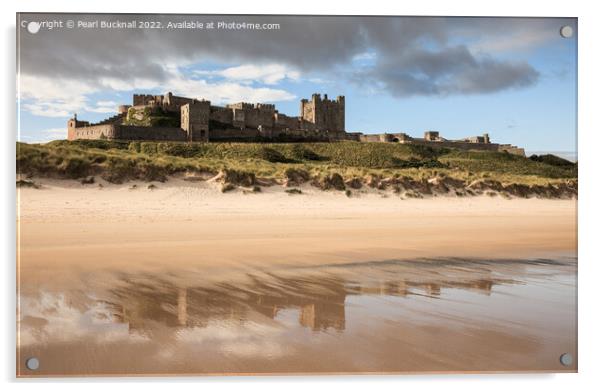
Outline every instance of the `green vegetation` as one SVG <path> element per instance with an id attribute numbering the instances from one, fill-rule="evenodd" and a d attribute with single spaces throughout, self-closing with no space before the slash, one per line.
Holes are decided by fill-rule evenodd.
<path id="1" fill-rule="evenodd" d="M 478 172 L 488 172 L 492 175 L 516 175 L 527 176 L 531 175 L 544 178 L 577 178 L 577 164 L 552 155 L 545 155 L 552 158 L 546 158 L 542 160 L 524 157 L 503 152 L 467 151 L 459 151 L 455 150 L 439 157 L 439 161 L 452 167 L 467 171 Z"/>
<path id="2" fill-rule="evenodd" d="M 180 127 L 180 117 L 178 113 L 173 113 L 165 111 L 159 108 L 153 111 L 149 106 L 142 109 L 137 109 L 131 106 L 128 110 L 126 117 L 123 122 L 124 125 L 149 127 L 153 126 L 158 127 Z"/>
<path id="3" fill-rule="evenodd" d="M 165 181 L 168 176 L 183 172 L 225 174 L 224 182 L 251 187 L 262 180 L 285 181 L 290 187 L 309 182 L 326 189 L 344 190 L 348 187 L 356 188 L 378 182 L 377 178 L 397 178 L 415 181 L 419 184 L 433 177 L 444 177 L 468 184 L 477 180 L 508 184 L 545 186 L 577 179 L 577 164 L 552 155 L 527 158 L 506 153 L 465 151 L 388 143 L 337 142 L 333 143 L 194 143 L 93 140 L 61 141 L 44 144 L 17 143 L 17 172 L 27 176 L 45 176 L 76 179 L 99 176 L 111 182 L 120 183 L 132 179 L 151 181 Z M 232 190 L 226 185 L 225 191 Z"/>
<path id="4" fill-rule="evenodd" d="M 575 165 L 575 164 L 567 160 L 551 154 L 544 155 L 532 155 L 528 158 L 533 161 L 545 163 L 549 165 L 561 167 L 565 167 L 569 168 Z"/>

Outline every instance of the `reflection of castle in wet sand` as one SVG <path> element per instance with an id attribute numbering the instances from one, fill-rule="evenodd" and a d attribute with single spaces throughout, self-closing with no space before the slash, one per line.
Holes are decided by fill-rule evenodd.
<path id="1" fill-rule="evenodd" d="M 258 315 L 274 320 L 282 310 L 298 310 L 298 324 L 314 331 L 325 331 L 329 329 L 340 331 L 345 330 L 345 304 L 348 296 L 367 295 L 405 296 L 416 295 L 435 297 L 441 296 L 442 288 L 456 288 L 474 291 L 489 295 L 494 284 L 508 282 L 489 278 L 482 278 L 469 281 L 414 281 L 410 280 L 394 281 L 376 281 L 368 283 L 359 283 L 336 277 L 315 277 L 305 279 L 287 278 L 271 275 L 264 279 L 253 278 L 250 284 L 237 286 L 226 284 L 219 284 L 214 287 L 192 287 L 184 288 L 156 279 L 136 282 L 129 280 L 126 286 L 112 291 L 117 300 L 112 303 L 117 321 L 127 323 L 131 331 L 148 331 L 160 325 L 171 327 L 207 327 L 210 321 L 244 322 L 256 320 Z"/>
<path id="2" fill-rule="evenodd" d="M 345 330 L 345 296 L 344 286 L 342 282 L 331 287 L 338 289 L 330 292 L 321 293 L 291 294 L 281 295 L 276 292 L 272 294 L 265 292 L 243 292 L 233 287 L 227 293 L 227 289 L 213 290 L 202 288 L 181 288 L 165 285 L 153 291 L 147 289 L 145 285 L 137 283 L 131 283 L 126 290 L 114 292 L 120 299 L 111 305 L 116 310 L 115 319 L 129 324 L 130 330 L 146 330 L 152 328 L 158 323 L 171 327 L 206 327 L 211 320 L 242 322 L 252 320 L 257 313 L 274 320 L 283 309 L 297 309 L 299 313 L 299 324 L 316 331 L 330 329 Z"/>
<path id="3" fill-rule="evenodd" d="M 482 370 L 538 370 L 563 369 L 553 352 L 576 351 L 575 284 L 576 260 L 466 260 L 451 259 L 399 260 L 261 269 L 219 270 L 209 276 L 205 268 L 175 269 L 163 268 L 153 272 L 129 272 L 111 270 L 101 280 L 96 276 L 85 278 L 74 289 L 56 292 L 39 292 L 22 298 L 23 311 L 18 315 L 22 357 L 40 357 L 45 364 L 39 374 L 67 374 L 232 373 L 351 372 L 360 367 L 368 371 L 391 372 Z"/>

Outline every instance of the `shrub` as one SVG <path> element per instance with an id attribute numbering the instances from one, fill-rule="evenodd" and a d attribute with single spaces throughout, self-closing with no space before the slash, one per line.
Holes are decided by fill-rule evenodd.
<path id="1" fill-rule="evenodd" d="M 130 142 L 128 146 L 128 150 L 133 152 L 140 153 L 141 151 L 141 143 L 136 141 L 137 142 Z"/>
<path id="2" fill-rule="evenodd" d="M 254 185 L 256 180 L 254 173 L 242 171 L 228 169 L 221 172 L 221 176 L 224 183 L 228 183 L 241 186 L 249 187 Z"/>
<path id="3" fill-rule="evenodd" d="M 99 139 L 97 140 L 80 140 L 66 141 L 62 140 L 50 143 L 48 143 L 52 146 L 57 147 L 67 147 L 74 146 L 86 149 L 94 148 L 98 149 L 107 150 L 111 149 L 126 150 L 129 148 L 129 142 L 125 141 L 115 140 L 107 140 Z"/>
<path id="4" fill-rule="evenodd" d="M 169 143 L 154 143 L 156 146 L 156 152 L 167 155 L 187 158 L 198 157 L 203 156 L 205 149 L 204 145 L 200 143 L 195 143 L 191 144 L 185 143 L 176 143 L 173 142 Z"/>
<path id="5" fill-rule="evenodd" d="M 323 190 L 329 190 L 333 189 L 337 190 L 342 191 L 346 189 L 344 181 L 341 175 L 337 173 L 334 173 L 317 179 L 313 184 Z"/>
<path id="6" fill-rule="evenodd" d="M 147 181 L 154 181 L 165 182 L 169 173 L 168 168 L 156 165 L 151 162 L 146 161 L 137 164 L 138 178 Z"/>
<path id="7" fill-rule="evenodd" d="M 62 162 L 58 168 L 59 172 L 63 173 L 65 177 L 75 179 L 83 177 L 88 176 L 91 166 L 90 162 L 84 158 L 77 156 L 72 156 L 74 157 L 69 157 L 62 161 Z"/>
<path id="8" fill-rule="evenodd" d="M 573 167 L 577 164 L 570 161 L 557 156 L 552 154 L 547 154 L 543 155 L 531 155 L 529 158 L 530 160 L 543 163 L 554 166 L 563 167 Z"/>
<path id="9" fill-rule="evenodd" d="M 107 166 L 105 171 L 103 172 L 102 177 L 109 182 L 118 184 L 122 183 L 128 179 L 136 177 L 136 161 L 132 159 L 127 159 L 111 157 L 107 161 Z"/>
<path id="10" fill-rule="evenodd" d="M 151 142 L 143 142 L 139 144 L 139 152 L 150 155 L 156 154 L 157 152 L 157 143 Z"/>
<path id="11" fill-rule="evenodd" d="M 92 163 L 99 164 L 104 162 L 107 160 L 107 156 L 104 154 L 91 154 L 88 158 L 91 162 Z"/>
<path id="12" fill-rule="evenodd" d="M 290 163 L 295 161 L 290 159 L 285 156 L 280 152 L 272 148 L 263 147 L 258 152 L 258 157 L 269 162 L 274 163 Z"/>
<path id="13" fill-rule="evenodd" d="M 287 185 L 297 186 L 308 181 L 310 178 L 310 174 L 306 171 L 301 169 L 291 168 L 287 168 L 284 173 L 284 176 L 286 180 Z"/>
<path id="14" fill-rule="evenodd" d="M 300 144 L 295 144 L 292 148 L 291 154 L 294 159 L 300 160 L 319 161 L 328 160 L 328 159 L 318 154 L 312 150 L 307 148 Z"/>

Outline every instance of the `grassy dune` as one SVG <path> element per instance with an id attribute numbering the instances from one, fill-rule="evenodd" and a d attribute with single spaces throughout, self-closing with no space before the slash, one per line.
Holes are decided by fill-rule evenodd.
<path id="1" fill-rule="evenodd" d="M 17 143 L 17 172 L 27 176 L 42 176 L 77 179 L 98 175 L 111 182 L 120 183 L 132 179 L 140 179 L 150 181 L 164 181 L 171 175 L 182 173 L 218 173 L 223 171 L 245 173 L 257 178 L 276 181 L 290 180 L 292 175 L 301 180 L 319 182 L 336 175 L 347 181 L 361 179 L 365 183 L 377 178 L 393 180 L 404 177 L 406 181 L 427 181 L 436 177 L 465 182 L 466 186 L 474 181 L 497 182 L 503 185 L 548 186 L 570 183 L 576 187 L 577 164 L 551 155 L 524 157 L 495 152 L 465 151 L 387 143 L 366 143 L 348 142 L 326 143 L 196 143 L 152 142 L 93 140 L 60 141 L 43 144 Z"/>

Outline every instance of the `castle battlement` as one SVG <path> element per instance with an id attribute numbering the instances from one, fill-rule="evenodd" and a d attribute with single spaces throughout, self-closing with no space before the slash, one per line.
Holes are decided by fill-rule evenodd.
<path id="1" fill-rule="evenodd" d="M 242 110 L 254 110 L 269 111 L 273 112 L 276 111 L 275 105 L 273 104 L 258 103 L 238 102 L 239 103 L 227 104 L 226 107 L 227 108 Z"/>

